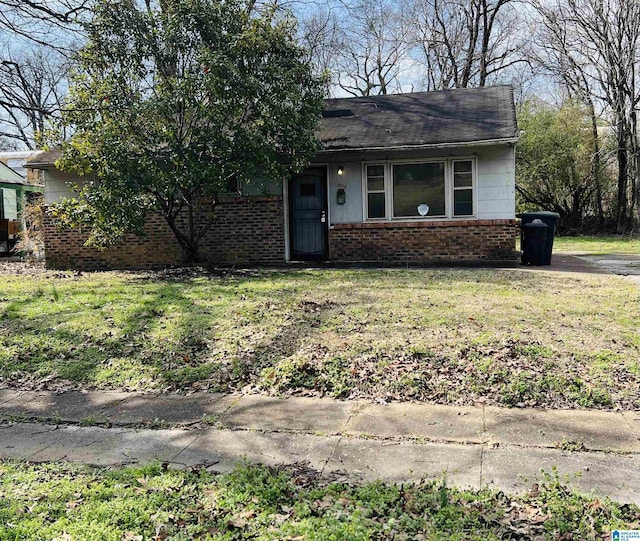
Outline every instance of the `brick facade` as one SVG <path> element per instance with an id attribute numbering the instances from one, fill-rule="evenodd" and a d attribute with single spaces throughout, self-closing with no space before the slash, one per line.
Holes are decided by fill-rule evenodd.
<path id="1" fill-rule="evenodd" d="M 430 221 L 336 224 L 330 232 L 329 242 L 330 248 L 330 260 L 337 262 L 368 262 L 398 264 L 430 264 L 455 262 L 460 263 L 477 263 L 515 261 L 516 224 L 514 220 L 457 220 L 455 221 Z"/>
<path id="2" fill-rule="evenodd" d="M 462 220 L 458 221 L 430 221 L 336 224 L 329 231 L 330 260 L 335 263 L 364 262 L 391 264 L 481 263 L 515 261 L 516 226 L 514 220 Z M 216 210 L 216 221 L 201 242 L 200 251 L 203 263 L 215 265 L 276 265 L 285 263 L 285 242 L 284 209 L 282 196 L 271 197 L 237 198 L 225 200 Z M 48 268 L 86 270 L 150 268 L 181 264 L 182 252 L 161 215 L 151 215 L 147 221 L 145 237 L 128 236 L 122 244 L 103 251 L 84 246 L 87 235 L 77 230 L 68 231 L 58 229 L 52 217 L 48 212 L 45 219 L 45 251 Z"/>
<path id="3" fill-rule="evenodd" d="M 257 197 L 253 198 L 236 198 L 224 200 L 216 210 L 216 220 L 200 244 L 201 257 L 205 264 L 281 264 L 285 262 L 284 213 L 282 197 Z M 48 268 L 90 270 L 152 268 L 180 264 L 182 260 L 181 249 L 163 218 L 157 214 L 149 216 L 145 228 L 147 235 L 141 238 L 131 235 L 121 244 L 102 251 L 84 245 L 88 235 L 76 230 L 60 230 L 50 213 L 46 213 L 44 224 L 45 249 L 46 263 Z"/>
<path id="4" fill-rule="evenodd" d="M 216 210 L 216 221 L 205 238 L 201 241 L 201 254 L 204 260 L 213 264 L 247 264 L 251 265 L 262 264 L 269 265 L 285 263 L 285 241 L 284 208 L 282 196 L 263 197 L 237 198 L 224 201 Z"/>
<path id="5" fill-rule="evenodd" d="M 46 264 L 48 268 L 55 269 L 103 270 L 116 269 L 149 268 L 177 264 L 181 259 L 181 251 L 168 227 L 160 215 L 149 216 L 146 226 L 147 236 L 142 238 L 131 235 L 127 236 L 122 244 L 103 250 L 98 250 L 84 245 L 88 235 L 79 230 L 67 230 L 59 229 L 50 213 L 46 211 L 44 221 L 44 235 Z"/>

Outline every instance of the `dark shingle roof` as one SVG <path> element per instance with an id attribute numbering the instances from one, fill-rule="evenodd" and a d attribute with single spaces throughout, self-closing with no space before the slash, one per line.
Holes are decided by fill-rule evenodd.
<path id="1" fill-rule="evenodd" d="M 517 128 L 512 88 L 507 86 L 497 86 L 471 89 L 461 89 L 367 97 L 341 98 L 326 100 L 319 133 L 323 151 L 409 147 L 517 139 Z"/>
<path id="2" fill-rule="evenodd" d="M 366 97 L 339 98 L 325 100 L 319 135 L 323 152 L 362 149 L 388 149 L 404 147 L 422 147 L 460 144 L 487 141 L 516 140 L 518 134 L 512 88 L 508 86 L 497 86 L 471 89 L 459 89 Z M 28 167 L 39 168 L 51 167 L 62 154 L 59 148 L 37 154 L 29 160 Z"/>
<path id="3" fill-rule="evenodd" d="M 55 161 L 61 157 L 62 153 L 61 148 L 55 148 L 48 151 L 43 151 L 35 155 L 28 159 L 26 167 L 36 169 L 53 167 Z"/>

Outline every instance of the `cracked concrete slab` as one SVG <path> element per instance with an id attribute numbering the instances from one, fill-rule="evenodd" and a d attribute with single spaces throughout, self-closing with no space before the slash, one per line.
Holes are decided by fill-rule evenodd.
<path id="1" fill-rule="evenodd" d="M 570 410 L 555 410 L 551 411 L 528 409 L 513 409 L 485 407 L 485 435 L 488 442 L 505 444 L 554 448 L 565 444 L 581 443 L 591 450 L 611 450 L 625 452 L 640 452 L 640 442 L 621 412 L 614 412 Z"/>
<path id="2" fill-rule="evenodd" d="M 637 437 L 640 442 L 640 411 L 626 411 L 621 413 L 628 425 Z"/>
<path id="3" fill-rule="evenodd" d="M 609 497 L 619 502 L 640 504 L 640 483 L 637 476 L 629 473 L 640 471 L 640 458 L 636 455 L 620 455 L 612 453 L 585 452 L 565 452 L 557 450 L 508 447 L 494 449 L 486 449 L 483 455 L 483 486 L 512 493 L 521 493 L 531 488 L 534 483 L 544 479 L 543 470 L 550 475 L 556 466 L 560 479 L 564 482 L 565 476 L 569 476 L 569 484 L 584 492 Z"/>
<path id="4" fill-rule="evenodd" d="M 87 392 L 70 391 L 58 394 L 47 392 L 27 392 L 21 393 L 8 403 L 0 405 L 0 415 L 9 416 L 23 416 L 52 419 L 57 418 L 63 421 L 69 421 L 76 422 L 90 418 L 97 422 L 104 422 L 108 420 L 109 415 L 121 402 L 130 397 L 130 393 L 115 392 L 111 391 Z"/>
<path id="5" fill-rule="evenodd" d="M 242 397 L 227 411 L 220 418 L 220 422 L 224 427 L 255 429 L 271 431 L 280 431 L 284 430 L 331 434 L 339 433 L 345 426 L 352 412 L 359 407 L 359 403 L 337 401 L 332 399 L 314 398 L 289 398 L 285 399 L 254 395 L 248 395 Z"/>
<path id="6" fill-rule="evenodd" d="M 388 405 L 368 405 L 351 418 L 346 429 L 347 433 L 356 435 L 360 434 L 373 435 L 383 437 L 422 437 L 433 441 L 454 442 L 466 442 L 481 443 L 483 439 L 483 407 L 459 407 L 431 405 L 427 408 L 420 404 L 392 403 Z"/>
<path id="7" fill-rule="evenodd" d="M 26 423 L 9 423 L 0 424 L 0 456 L 6 458 L 25 460 L 37 453 L 53 446 L 63 437 L 60 427 L 53 425 Z"/>
<path id="8" fill-rule="evenodd" d="M 351 438 L 342 438 L 325 467 L 325 471 L 346 471 L 368 481 L 380 479 L 391 482 L 403 482 L 422 479 L 437 479 L 446 474 L 447 482 L 459 487 L 479 489 L 480 483 L 481 445 L 439 444 L 435 443 L 389 442 Z"/>
<path id="9" fill-rule="evenodd" d="M 618 275 L 627 276 L 640 276 L 640 255 L 636 254 L 605 254 L 601 255 L 581 255 L 580 259 L 587 261 L 607 271 Z"/>
<path id="10" fill-rule="evenodd" d="M 203 420 L 204 416 L 217 418 L 237 401 L 239 397 L 219 394 L 200 394 L 187 396 L 177 395 L 139 395 L 131 396 L 109 412 L 109 420 L 115 424 L 138 424 L 157 421 L 169 424 L 182 424 L 193 423 Z"/>
<path id="11" fill-rule="evenodd" d="M 156 461 L 171 461 L 179 453 L 193 443 L 198 435 L 192 431 L 178 430 L 144 430 L 108 429 L 96 427 L 58 426 L 32 423 L 13 423 L 0 430 L 0 457 L 41 462 L 62 461 L 78 462 L 96 465 L 115 465 L 125 463 L 146 463 Z"/>
<path id="12" fill-rule="evenodd" d="M 82 428 L 73 426 L 63 427 L 64 438 L 58 442 L 55 449 L 46 449 L 31 456 L 30 460 L 58 461 L 63 460 L 101 465 L 109 465 L 125 463 L 147 463 L 155 461 L 164 461 L 171 462 L 175 456 L 190 445 L 197 438 L 197 434 L 180 429 L 153 431 L 142 431 L 119 429 L 107 429 L 96 427 Z"/>
<path id="13" fill-rule="evenodd" d="M 313 468 L 327 472 L 340 472 L 364 480 L 381 479 L 388 482 L 403 482 L 446 477 L 449 485 L 477 489 L 484 485 L 512 493 L 524 492 L 535 482 L 543 479 L 542 470 L 549 472 L 556 466 L 564 481 L 564 475 L 573 476 L 571 483 L 582 491 L 608 496 L 618 501 L 640 503 L 640 479 L 629 473 L 640 471 L 640 456 L 597 452 L 567 452 L 559 450 L 502 445 L 496 449 L 486 445 L 425 443 L 276 432 L 213 429 L 185 430 L 181 429 L 159 430 L 44 425 L 39 423 L 0 423 L 0 457 L 36 461 L 65 461 L 102 465 L 165 461 L 177 468 L 203 464 L 225 472 L 244 460 L 272 465 L 304 462 Z"/>
<path id="14" fill-rule="evenodd" d="M 221 471 L 228 471 L 244 460 L 270 465 L 306 462 L 313 468 L 321 470 L 329 458 L 339 439 L 339 436 L 318 436 L 298 434 L 272 433 L 264 433 L 253 431 L 237 431 L 214 429 L 201 430 L 197 439 L 174 458 L 174 462 L 189 465 L 215 463 L 214 469 Z"/>

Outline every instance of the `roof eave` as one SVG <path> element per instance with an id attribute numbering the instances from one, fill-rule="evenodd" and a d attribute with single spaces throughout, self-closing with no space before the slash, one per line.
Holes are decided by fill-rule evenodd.
<path id="1" fill-rule="evenodd" d="M 371 147 L 349 147 L 333 149 L 321 149 L 317 154 L 327 154 L 343 152 L 357 152 L 390 151 L 415 150 L 423 150 L 447 148 L 465 148 L 479 146 L 506 145 L 518 143 L 519 137 L 514 137 L 476 141 L 460 142 L 440 143 L 409 145 L 381 146 Z"/>
<path id="2" fill-rule="evenodd" d="M 55 163 L 43 162 L 28 162 L 25 166 L 26 168 L 31 169 L 44 170 L 55 169 Z"/>
<path id="3" fill-rule="evenodd" d="M 10 185 L 19 187 L 30 186 L 36 186 L 43 187 L 38 185 L 32 184 L 26 181 L 20 182 L 12 181 L 14 180 L 4 179 L 0 178 L 0 185 L 6 185 L 4 186 Z"/>

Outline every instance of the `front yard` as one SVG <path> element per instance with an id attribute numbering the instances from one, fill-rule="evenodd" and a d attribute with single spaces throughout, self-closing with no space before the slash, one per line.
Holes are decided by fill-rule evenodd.
<path id="1" fill-rule="evenodd" d="M 475 403 L 578 408 L 640 408 L 640 288 L 615 276 L 537 272 L 518 270 L 443 269 L 439 270 L 341 270 L 249 271 L 215 275 L 200 271 L 75 274 L 55 272 L 0 276 L 0 386 L 24 389 L 63 389 L 78 388 L 173 391 L 263 392 L 273 394 L 317 394 L 346 399 L 360 397 L 385 400 L 416 400 L 455 404 Z"/>

